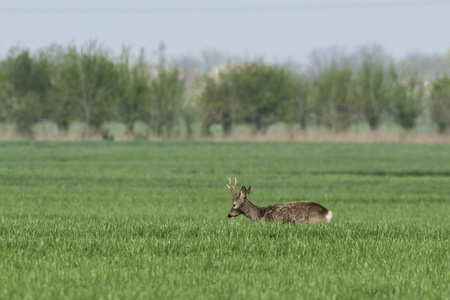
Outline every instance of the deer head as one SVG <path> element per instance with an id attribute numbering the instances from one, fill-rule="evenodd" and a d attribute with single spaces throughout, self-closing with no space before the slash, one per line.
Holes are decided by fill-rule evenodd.
<path id="1" fill-rule="evenodd" d="M 226 185 L 230 189 L 233 196 L 233 201 L 231 209 L 229 214 L 228 215 L 229 218 L 232 218 L 238 216 L 242 213 L 242 209 L 248 200 L 248 195 L 250 194 L 251 186 L 247 188 L 243 185 L 238 195 L 236 192 L 237 178 L 235 178 L 235 182 L 233 186 L 230 177 L 229 179 L 229 184 Z"/>

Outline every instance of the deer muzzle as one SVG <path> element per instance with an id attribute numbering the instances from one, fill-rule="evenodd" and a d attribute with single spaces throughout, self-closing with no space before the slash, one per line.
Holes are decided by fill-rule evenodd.
<path id="1" fill-rule="evenodd" d="M 231 210 L 228 215 L 228 218 L 232 218 L 240 215 L 240 212 L 236 210 Z"/>

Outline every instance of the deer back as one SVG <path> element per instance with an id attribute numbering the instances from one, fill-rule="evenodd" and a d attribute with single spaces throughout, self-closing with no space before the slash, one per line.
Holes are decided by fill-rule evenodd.
<path id="1" fill-rule="evenodd" d="M 277 221 L 280 222 L 307 223 L 321 223 L 326 224 L 330 222 L 332 217 L 332 212 L 320 204 L 312 201 L 296 201 L 298 202 L 283 203 L 267 206 L 263 215 L 260 221 L 267 222 Z"/>

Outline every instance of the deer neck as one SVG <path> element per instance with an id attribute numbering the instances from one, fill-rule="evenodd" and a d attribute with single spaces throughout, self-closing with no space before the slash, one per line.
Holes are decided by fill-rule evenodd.
<path id="1" fill-rule="evenodd" d="M 262 217 L 265 211 L 265 207 L 260 207 L 255 205 L 249 200 L 247 200 L 241 210 L 244 215 L 248 218 L 254 221 L 260 220 Z"/>

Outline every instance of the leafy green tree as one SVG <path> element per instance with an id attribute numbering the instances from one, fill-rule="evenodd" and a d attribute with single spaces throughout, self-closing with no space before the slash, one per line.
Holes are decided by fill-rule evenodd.
<path id="1" fill-rule="evenodd" d="M 356 101 L 360 104 L 362 113 L 372 130 L 376 130 L 381 122 L 382 117 L 386 110 L 391 88 L 390 80 L 389 80 L 388 75 L 382 63 L 378 62 L 370 55 L 365 55 L 362 66 L 357 72 L 355 81 L 355 93 Z"/>
<path id="2" fill-rule="evenodd" d="M 5 122 L 12 121 L 9 119 L 10 111 L 10 107 L 11 103 L 10 102 L 12 90 L 12 87 L 8 79 L 8 74 L 6 66 L 2 63 L 0 63 L 0 122 Z"/>
<path id="3" fill-rule="evenodd" d="M 200 93 L 197 100 L 197 104 L 198 114 L 202 122 L 202 135 L 207 136 L 211 136 L 210 128 L 213 123 L 222 123 L 222 127 L 224 135 L 231 134 L 232 126 L 235 120 L 236 108 L 234 104 L 234 99 L 231 94 L 230 83 L 231 83 L 227 77 L 229 74 L 226 72 L 219 72 L 216 76 L 208 75 L 204 76 L 201 82 Z"/>
<path id="4" fill-rule="evenodd" d="M 117 65 L 118 80 L 117 91 L 119 115 L 125 123 L 127 129 L 127 133 L 132 133 L 135 122 L 140 120 L 144 120 L 148 114 L 151 102 L 149 85 L 150 81 L 150 76 L 147 62 L 145 60 L 144 53 L 142 50 L 137 62 L 135 64 L 131 64 L 130 59 L 130 49 L 124 47 L 120 61 Z"/>
<path id="5" fill-rule="evenodd" d="M 447 74 L 446 74 L 434 80 L 432 85 L 430 101 L 431 103 L 431 117 L 433 121 L 437 125 L 439 133 L 444 133 L 450 126 L 450 79 Z"/>
<path id="6" fill-rule="evenodd" d="M 111 59 L 108 51 L 99 45 L 95 41 L 91 41 L 82 48 L 77 57 L 77 62 L 81 96 L 81 101 L 83 105 L 86 128 L 85 135 L 91 127 L 97 132 L 101 130 L 101 125 L 108 120 L 114 119 L 117 109 L 114 94 L 116 90 L 117 80 L 117 75 L 115 66 Z"/>
<path id="7" fill-rule="evenodd" d="M 16 119 L 16 127 L 19 132 L 28 136 L 32 136 L 32 125 L 40 120 L 40 112 L 42 108 L 39 97 L 37 93 L 32 91 L 28 91 L 25 95 L 22 95 L 16 104 L 14 108 Z"/>
<path id="8" fill-rule="evenodd" d="M 344 130 L 348 128 L 355 119 L 356 107 L 354 99 L 352 96 L 352 78 L 353 72 L 348 63 L 346 61 L 341 65 L 333 64 L 322 69 L 314 80 L 312 85 L 313 107 L 318 123 L 330 129 L 337 130 Z"/>
<path id="9" fill-rule="evenodd" d="M 265 133 L 271 124 L 281 120 L 283 116 L 283 109 L 286 103 L 291 100 L 292 94 L 289 85 L 291 81 L 290 74 L 284 67 L 267 65 L 260 61 L 258 62 L 251 62 L 235 68 L 231 70 L 230 75 L 232 93 L 235 98 L 239 100 L 239 112 L 238 117 L 245 122 L 253 125 L 254 132 L 260 132 Z"/>
<path id="10" fill-rule="evenodd" d="M 67 132 L 71 122 L 83 119 L 83 110 L 81 98 L 81 79 L 79 74 L 78 55 L 76 48 L 71 46 L 65 48 L 55 45 L 43 51 L 50 59 L 50 65 L 52 70 L 51 75 L 51 87 L 49 99 L 49 106 L 47 116 L 48 119 L 56 123 L 60 132 Z"/>
<path id="11" fill-rule="evenodd" d="M 170 139 L 173 135 L 175 124 L 180 115 L 181 106 L 183 102 L 185 90 L 184 80 L 180 76 L 179 69 L 176 67 L 167 67 L 163 65 L 158 68 L 157 75 L 151 80 L 150 90 L 152 94 L 152 101 L 150 113 L 151 125 L 159 137 L 163 134 L 165 127 L 166 131 L 166 134 Z"/>
<path id="12" fill-rule="evenodd" d="M 28 50 L 23 50 L 15 56 L 10 54 L 7 64 L 10 84 L 12 88 L 11 103 L 11 112 L 17 128 L 18 132 L 27 135 L 32 135 L 32 125 L 38 121 L 45 118 L 46 109 L 48 106 L 48 97 L 51 85 L 50 70 L 47 59 L 41 55 L 36 58 L 31 57 Z"/>
<path id="13" fill-rule="evenodd" d="M 308 79 L 303 75 L 292 75 L 290 84 L 285 87 L 288 89 L 290 89 L 292 94 L 284 104 L 283 113 L 283 120 L 288 124 L 298 123 L 302 130 L 306 130 L 308 121 L 309 115 L 311 111 L 310 103 L 310 84 Z"/>
<path id="14" fill-rule="evenodd" d="M 394 68 L 391 68 L 391 71 L 393 79 L 393 85 L 391 97 L 392 99 L 394 120 L 402 127 L 407 130 L 409 130 L 415 127 L 417 120 L 423 110 L 423 101 L 424 91 L 423 84 L 416 75 L 414 75 L 402 81 Z"/>
<path id="15" fill-rule="evenodd" d="M 31 80 L 30 75 L 32 72 L 33 62 L 30 55 L 28 50 L 24 50 L 19 53 L 15 53 L 15 50 L 11 50 L 9 55 L 7 64 L 8 68 L 9 80 L 14 90 L 14 94 L 26 94 L 30 88 L 30 82 Z"/>
<path id="16" fill-rule="evenodd" d="M 52 109 L 51 112 L 51 120 L 57 123 L 58 129 L 62 132 L 66 132 L 69 128 L 70 123 L 74 121 L 83 120 L 83 106 L 81 90 L 81 82 L 78 51 L 75 47 L 70 46 L 66 49 L 57 49 L 53 56 L 56 60 L 53 67 L 55 71 L 52 81 L 52 87 L 50 100 Z"/>
<path id="17" fill-rule="evenodd" d="M 51 76 L 52 72 L 51 67 L 51 62 L 47 56 L 43 53 L 37 53 L 35 58 L 33 60 L 33 65 L 32 72 L 30 78 L 30 90 L 34 92 L 38 95 L 41 108 L 41 119 L 48 119 L 51 110 L 51 106 L 49 102 L 49 96 L 51 88 Z"/>
<path id="18" fill-rule="evenodd" d="M 241 65 L 224 65 L 203 79 L 199 99 L 200 115 L 203 122 L 203 134 L 210 135 L 209 127 L 214 123 L 221 122 L 224 135 L 230 134 L 234 123 L 239 121 L 251 124 L 255 133 L 260 132 L 264 134 L 271 124 L 283 119 L 292 118 L 288 113 L 288 103 L 292 104 L 294 93 L 292 75 L 284 67 L 265 65 L 262 61 L 246 63 Z"/>

